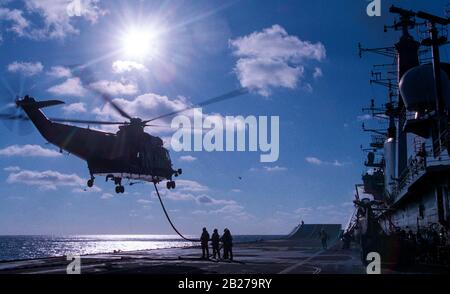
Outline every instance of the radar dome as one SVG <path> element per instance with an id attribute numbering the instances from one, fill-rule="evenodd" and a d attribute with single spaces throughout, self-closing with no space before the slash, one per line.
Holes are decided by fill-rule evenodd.
<path id="1" fill-rule="evenodd" d="M 399 86 L 401 94 L 407 110 L 412 111 L 434 110 L 436 107 L 436 94 L 434 80 L 433 69 L 432 64 L 423 64 L 415 67 L 407 71 L 400 80 Z M 441 81 L 443 98 L 446 106 L 450 106 L 450 80 L 446 70 L 450 65 L 446 63 L 441 63 Z"/>

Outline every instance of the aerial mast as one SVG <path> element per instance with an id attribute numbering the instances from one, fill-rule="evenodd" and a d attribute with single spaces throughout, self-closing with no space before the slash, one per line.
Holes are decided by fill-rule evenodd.
<path id="1" fill-rule="evenodd" d="M 413 38 L 408 31 L 416 26 L 415 18 L 415 14 L 413 11 L 391 6 L 389 10 L 391 13 L 400 15 L 400 21 L 391 26 L 385 26 L 385 32 L 389 28 L 396 30 L 401 30 L 402 34 L 399 41 L 394 45 L 397 53 L 397 81 L 399 82 L 405 73 L 412 68 L 419 65 L 419 51 L 420 43 Z M 397 110 L 398 115 L 397 130 L 397 165 L 397 178 L 407 168 L 407 134 L 403 129 L 406 119 L 406 108 L 400 93 L 398 93 Z"/>
<path id="2" fill-rule="evenodd" d="M 447 42 L 447 38 L 443 36 L 439 38 L 438 33 L 437 24 L 444 26 L 449 25 L 449 20 L 444 18 L 429 14 L 425 12 L 419 11 L 416 16 L 427 21 L 429 36 L 429 38 L 423 40 L 422 43 L 425 46 L 432 46 L 432 61 L 435 92 L 436 94 L 436 109 L 435 124 L 432 130 L 433 136 L 433 152 L 436 158 L 441 152 L 441 148 L 446 142 L 442 140 L 443 133 L 447 128 L 447 119 L 446 112 L 442 89 L 442 85 L 439 47 Z"/>

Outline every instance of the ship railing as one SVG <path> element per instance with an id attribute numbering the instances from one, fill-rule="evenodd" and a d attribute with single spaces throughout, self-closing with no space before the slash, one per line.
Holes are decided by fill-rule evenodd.
<path id="1" fill-rule="evenodd" d="M 446 150 L 447 146 L 445 146 L 445 143 L 450 141 L 450 133 L 448 129 L 446 129 L 441 132 L 440 137 L 434 140 L 433 141 L 433 145 L 432 150 L 438 150 L 438 156 L 441 157 L 447 153 Z"/>
<path id="2" fill-rule="evenodd" d="M 396 195 L 400 194 L 405 188 L 413 182 L 425 172 L 426 168 L 426 160 L 422 158 L 423 159 L 421 159 L 414 157 L 410 157 L 408 160 L 408 164 L 407 166 L 399 177 L 395 186 L 394 190 Z"/>
<path id="3" fill-rule="evenodd" d="M 442 152 L 441 156 L 437 157 L 436 158 L 432 156 L 432 152 L 428 151 L 426 157 L 416 156 L 411 156 L 408 160 L 407 166 L 393 184 L 392 191 L 393 198 L 396 199 L 404 193 L 408 186 L 414 182 L 419 178 L 426 173 L 426 169 L 431 166 L 448 165 L 450 166 L 450 158 L 448 154 Z M 431 149 L 429 146 L 427 149 Z"/>

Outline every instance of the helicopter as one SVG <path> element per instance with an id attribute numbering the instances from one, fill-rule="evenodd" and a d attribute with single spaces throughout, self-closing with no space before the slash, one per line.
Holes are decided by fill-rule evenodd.
<path id="1" fill-rule="evenodd" d="M 145 132 L 145 127 L 159 126 L 150 124 L 150 122 L 174 115 L 185 111 L 242 95 L 248 92 L 244 87 L 210 99 L 197 104 L 150 119 L 144 120 L 130 115 L 120 107 L 108 95 L 102 95 L 103 99 L 112 106 L 113 110 L 129 121 L 121 122 L 73 119 L 48 118 L 40 109 L 63 104 L 63 101 L 57 100 L 38 101 L 27 94 L 22 98 L 17 98 L 14 103 L 16 107 L 22 110 L 25 114 L 0 114 L 0 119 L 7 120 L 30 120 L 45 140 L 63 150 L 78 157 L 87 162 L 90 177 L 86 183 L 89 188 L 93 187 L 96 176 L 105 177 L 106 181 L 111 180 L 115 185 L 115 193 L 124 193 L 125 189 L 122 183 L 122 179 L 150 182 L 156 184 L 167 179 L 166 185 L 167 189 L 176 189 L 176 184 L 172 177 L 177 177 L 182 174 L 182 169 L 173 169 L 169 151 L 163 147 L 163 142 L 161 138 Z M 108 132 L 75 126 L 63 123 L 97 125 L 119 125 L 119 130 L 115 133 Z"/>

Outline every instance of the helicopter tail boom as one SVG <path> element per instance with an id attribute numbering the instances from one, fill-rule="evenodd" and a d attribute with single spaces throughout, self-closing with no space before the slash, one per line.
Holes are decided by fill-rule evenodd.
<path id="1" fill-rule="evenodd" d="M 59 100 L 55 100 L 39 101 L 33 101 L 19 100 L 17 101 L 16 102 L 17 106 L 22 107 L 30 108 L 34 108 L 38 109 L 48 107 L 57 105 L 64 104 L 64 102 Z"/>

